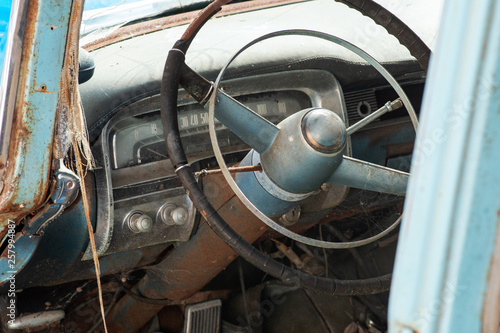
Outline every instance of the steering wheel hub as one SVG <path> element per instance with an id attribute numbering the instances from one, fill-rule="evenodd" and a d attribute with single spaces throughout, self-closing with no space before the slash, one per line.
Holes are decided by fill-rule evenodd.
<path id="1" fill-rule="evenodd" d="M 260 157 L 263 170 L 276 185 L 287 191 L 298 194 L 311 192 L 317 190 L 332 174 L 341 162 L 346 143 L 346 130 L 341 118 L 333 112 L 322 108 L 313 108 L 300 111 L 290 116 L 278 124 L 279 132 L 271 145 Z"/>
<path id="2" fill-rule="evenodd" d="M 307 143 L 313 149 L 326 154 L 332 154 L 337 153 L 345 148 L 347 135 L 344 123 L 338 115 L 326 109 L 316 108 L 306 113 L 302 119 L 302 133 Z"/>

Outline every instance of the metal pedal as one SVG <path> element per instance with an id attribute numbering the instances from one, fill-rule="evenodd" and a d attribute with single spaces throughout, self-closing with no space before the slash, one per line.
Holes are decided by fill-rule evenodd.
<path id="1" fill-rule="evenodd" d="M 183 333 L 220 333 L 221 325 L 221 301 L 218 299 L 214 300 L 211 300 L 204 302 L 186 306 L 185 313 L 185 321 Z"/>

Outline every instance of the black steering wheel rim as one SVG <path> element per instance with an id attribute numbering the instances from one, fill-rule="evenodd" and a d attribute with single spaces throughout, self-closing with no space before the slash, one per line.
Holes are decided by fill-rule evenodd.
<path id="1" fill-rule="evenodd" d="M 392 274 L 388 274 L 375 278 L 355 280 L 339 280 L 314 276 L 292 268 L 278 262 L 256 249 L 233 230 L 215 210 L 199 187 L 187 159 L 181 143 L 177 119 L 177 96 L 182 73 L 186 66 L 184 62 L 185 56 L 191 42 L 197 33 L 208 19 L 216 13 L 229 0 L 216 0 L 203 10 L 188 28 L 182 37 L 169 52 L 163 74 L 161 90 L 161 113 L 163 130 L 168 153 L 177 175 L 183 184 L 194 204 L 199 210 L 215 233 L 239 255 L 258 268 L 288 284 L 334 295 L 362 295 L 379 293 L 389 290 Z M 400 41 L 418 60 L 422 68 L 426 69 L 430 55 L 430 51 L 420 39 L 403 23 L 393 15 L 371 0 L 359 1 L 340 0 L 358 10 L 386 28 L 388 32 L 396 36 Z M 372 8 L 379 8 L 374 13 Z"/>

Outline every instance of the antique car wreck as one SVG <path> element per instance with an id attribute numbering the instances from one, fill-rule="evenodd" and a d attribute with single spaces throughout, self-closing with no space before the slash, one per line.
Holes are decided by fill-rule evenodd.
<path id="1" fill-rule="evenodd" d="M 429 1 L 318 0 L 180 1 L 15 0 L 11 3 L 1 87 L 0 122 L 0 229 L 2 236 L 0 264 L 0 332 L 384 332 L 499 332 L 500 300 L 497 230 L 500 195 L 499 153 L 500 5 L 495 1 L 451 1 L 443 5 Z"/>

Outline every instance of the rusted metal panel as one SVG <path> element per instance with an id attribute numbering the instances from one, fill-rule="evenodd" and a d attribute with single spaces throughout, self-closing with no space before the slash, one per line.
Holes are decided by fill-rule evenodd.
<path id="1" fill-rule="evenodd" d="M 0 194 L 4 185 L 2 180 L 5 170 L 5 166 L 7 162 L 15 103 L 15 99 L 17 95 L 18 87 L 19 73 L 21 62 L 21 55 L 23 47 L 23 39 L 25 31 L 24 21 L 25 21 L 28 8 L 29 0 L 18 0 L 11 3 L 11 12 L 8 21 L 8 37 L 1 42 L 5 49 L 5 61 L 1 75 L 2 79 L 0 83 Z"/>
<path id="2" fill-rule="evenodd" d="M 73 2 L 68 0 L 64 2 L 53 0 L 32 0 L 28 7 L 19 78 L 19 89 L 15 106 L 9 151 L 9 158 L 5 166 L 5 172 L 3 178 L 4 187 L 0 197 L 0 236 L 5 234 L 8 220 L 18 221 L 28 214 L 34 213 L 45 200 L 49 184 L 48 180 L 50 173 L 54 125 L 62 69 L 65 56 L 65 50 Z"/>
<path id="3" fill-rule="evenodd" d="M 169 287 L 168 291 L 153 288 L 141 291 L 153 298 L 167 298 L 175 300 L 180 300 L 190 296 L 201 288 L 223 270 L 237 257 L 236 253 L 217 236 L 210 228 L 208 224 L 204 224 L 193 238 L 190 243 L 186 243 L 179 247 L 167 260 L 150 274 L 150 280 L 168 281 Z M 250 213 L 234 196 L 229 202 L 218 211 L 231 224 L 233 228 L 249 242 L 254 242 L 268 227 Z"/>

